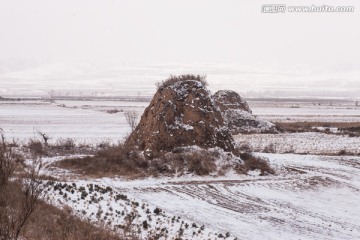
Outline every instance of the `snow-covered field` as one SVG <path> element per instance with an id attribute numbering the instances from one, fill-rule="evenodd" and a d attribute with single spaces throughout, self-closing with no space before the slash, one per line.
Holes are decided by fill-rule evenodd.
<path id="1" fill-rule="evenodd" d="M 277 106 L 274 104 L 276 106 L 256 106 L 251 108 L 254 114 L 263 119 L 274 122 L 336 122 L 360 122 L 360 107 L 354 106 L 345 105 L 337 106 L 309 106 L 309 105 L 293 107 L 294 106 Z"/>
<path id="2" fill-rule="evenodd" d="M 123 111 L 141 109 L 138 111 L 142 112 L 144 107 L 142 103 L 125 102 L 120 102 L 62 101 L 53 103 L 37 101 L 19 102 L 12 102 L 4 101 L 0 103 L 0 126 L 4 131 L 8 139 L 13 139 L 23 141 L 33 138 L 39 138 L 38 132 L 46 133 L 50 138 L 49 142 L 55 142 L 59 139 L 73 138 L 76 142 L 89 144 L 94 143 L 98 143 L 103 141 L 115 143 L 122 140 L 129 132 L 130 128 L 126 121 Z M 109 110 L 118 110 L 119 112 L 112 114 L 105 112 Z"/>
<path id="3" fill-rule="evenodd" d="M 48 200 L 58 206 L 70 206 L 76 214 L 99 224 L 108 222 L 111 228 L 126 224 L 126 216 L 134 214 L 133 223 L 140 229 L 141 234 L 144 238 L 150 232 L 160 231 L 166 228 L 168 238 L 162 239 L 174 239 L 183 228 L 183 237 L 190 239 L 219 239 L 219 234 L 225 236 L 227 232 L 231 238 L 246 239 L 360 239 L 360 157 L 328 157 L 308 155 L 284 154 L 257 154 L 267 158 L 276 171 L 276 176 L 260 176 L 255 172 L 245 176 L 238 176 L 230 175 L 219 178 L 204 178 L 188 176 L 174 179 L 165 178 L 161 179 L 149 179 L 130 181 L 118 178 L 86 179 L 78 179 L 75 175 L 63 176 L 67 181 L 55 187 L 56 183 L 50 185 L 47 191 Z M 146 220 L 149 225 L 148 229 L 144 230 L 142 224 Z M 160 208 L 162 212 L 158 214 L 153 213 L 156 207 Z M 76 184 L 75 192 L 71 193 L 72 183 Z M 99 186 L 100 191 L 92 190 L 95 185 Z M 106 191 L 100 189 L 112 189 Z"/>
<path id="4" fill-rule="evenodd" d="M 124 115 L 124 111 L 134 111 L 138 112 L 140 116 L 148 104 L 147 102 L 115 101 L 58 101 L 52 102 L 39 101 L 0 101 L 0 126 L 5 132 L 8 139 L 13 139 L 25 141 L 30 138 L 39 137 L 38 131 L 45 133 L 50 137 L 50 141 L 55 142 L 60 138 L 73 138 L 76 142 L 87 143 L 97 143 L 104 141 L 115 143 L 122 140 L 130 132 L 130 128 L 127 123 Z M 309 122 L 360 122 L 360 108 L 348 105 L 340 106 L 311 106 L 307 105 L 299 108 L 292 108 L 291 105 L 286 106 L 274 104 L 273 106 L 259 104 L 259 103 L 254 104 L 250 103 L 253 113 L 262 119 L 271 121 L 286 122 L 306 121 Z M 111 110 L 116 113 L 110 114 Z"/>
<path id="5" fill-rule="evenodd" d="M 185 176 L 178 178 L 141 179 L 131 181 L 116 177 L 108 178 L 92 178 L 77 175 L 67 170 L 55 167 L 51 164 L 63 158 L 61 157 L 44 159 L 44 174 L 60 179 L 49 184 L 44 196 L 48 201 L 59 207 L 69 206 L 75 214 L 96 223 L 120 230 L 126 226 L 130 219 L 142 238 L 154 233 L 163 234 L 163 239 L 171 239 L 181 236 L 186 239 L 218 239 L 228 234 L 230 239 L 322 239 L 360 239 L 360 156 L 324 156 L 324 154 L 335 154 L 342 150 L 355 154 L 359 154 L 360 140 L 356 137 L 310 132 L 312 133 L 256 134 L 235 136 L 236 143 L 246 144 L 256 151 L 261 151 L 270 146 L 279 154 L 256 153 L 269 159 L 270 165 L 276 170 L 276 175 L 259 176 L 259 172 L 254 171 L 247 175 L 237 175 L 231 174 L 221 177 L 203 177 Z M 38 131 L 45 133 L 49 136 L 52 143 L 59 139 L 73 138 L 76 142 L 95 144 L 106 141 L 115 143 L 122 140 L 130 131 L 124 115 L 124 111 L 133 110 L 141 114 L 148 103 L 112 101 L 58 101 L 54 102 L 30 101 L 0 101 L 0 126 L 6 134 L 7 139 L 26 141 L 30 138 L 39 138 Z M 253 112 L 261 118 L 268 120 L 291 121 L 360 122 L 358 107 L 315 107 L 309 106 L 297 108 L 287 107 L 263 107 L 258 105 L 252 108 Z M 155 211 L 156 207 L 162 211 Z"/>
<path id="6" fill-rule="evenodd" d="M 353 137 L 313 132 L 306 132 L 302 133 L 293 133 L 271 134 L 250 134 L 233 136 L 239 145 L 248 145 L 252 151 L 260 151 L 282 153 L 313 154 L 318 154 L 323 155 L 336 154 L 342 151 L 346 151 L 347 153 L 360 154 L 360 137 Z"/>

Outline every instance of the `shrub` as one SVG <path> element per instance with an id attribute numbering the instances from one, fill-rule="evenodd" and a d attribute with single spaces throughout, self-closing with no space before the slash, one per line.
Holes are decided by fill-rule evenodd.
<path id="1" fill-rule="evenodd" d="M 58 139 L 55 146 L 54 147 L 68 151 L 69 151 L 73 150 L 76 146 L 75 142 L 74 140 L 70 138 L 65 138 L 67 139 Z"/>
<path id="2" fill-rule="evenodd" d="M 163 211 L 159 208 L 157 206 L 154 210 L 154 212 L 157 216 L 158 215 Z"/>
<path id="3" fill-rule="evenodd" d="M 339 156 L 346 155 L 347 153 L 347 151 L 343 149 L 344 150 L 340 150 L 338 153 Z"/>
<path id="4" fill-rule="evenodd" d="M 126 119 L 126 120 L 130 127 L 131 127 L 132 131 L 134 131 L 136 127 L 137 121 L 139 114 L 135 111 L 126 111 L 125 113 L 124 111 L 124 115 Z"/>
<path id="5" fill-rule="evenodd" d="M 276 145 L 272 143 L 271 143 L 263 149 L 263 152 L 268 153 L 276 153 Z"/>
<path id="6" fill-rule="evenodd" d="M 202 152 L 193 152 L 195 153 L 189 155 L 187 159 L 188 163 L 188 171 L 197 175 L 208 175 L 216 170 L 216 166 L 215 161 L 211 156 L 207 156 L 206 151 Z"/>
<path id="7" fill-rule="evenodd" d="M 27 147 L 32 155 L 36 158 L 36 157 L 46 155 L 46 151 L 44 146 L 43 143 L 37 140 L 35 140 L 31 139 L 27 145 L 26 147 Z"/>
<path id="8" fill-rule="evenodd" d="M 145 219 L 142 223 L 143 227 L 145 230 L 148 229 L 149 225 L 148 227 L 148 223 Z"/>
<path id="9" fill-rule="evenodd" d="M 239 155 L 244 162 L 244 164 L 242 168 L 238 169 L 237 168 L 238 172 L 244 173 L 249 171 L 250 170 L 259 170 L 261 171 L 261 175 L 271 174 L 275 174 L 275 171 L 273 170 L 265 159 L 261 157 L 255 156 L 250 153 L 243 153 Z"/>

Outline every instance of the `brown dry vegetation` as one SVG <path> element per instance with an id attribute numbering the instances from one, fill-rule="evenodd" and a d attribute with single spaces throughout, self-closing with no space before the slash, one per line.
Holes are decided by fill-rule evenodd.
<path id="1" fill-rule="evenodd" d="M 105 228 L 97 227 L 90 223 L 73 216 L 70 209 L 66 208 L 61 210 L 42 201 L 41 200 L 38 207 L 29 220 L 29 222 L 24 230 L 22 235 L 25 239 L 48 240 L 56 239 L 77 240 L 81 239 L 96 240 L 106 240 L 135 239 L 139 239 L 135 237 L 124 238 L 116 235 Z"/>
<path id="2" fill-rule="evenodd" d="M 245 164 L 238 163 L 233 166 L 225 165 L 219 170 L 215 162 L 221 157 L 220 152 L 214 149 L 208 150 L 202 149 L 190 151 L 185 148 L 178 148 L 157 158 L 151 159 L 145 159 L 140 151 L 132 151 L 122 144 L 98 152 L 95 156 L 82 158 L 65 159 L 57 163 L 55 166 L 72 170 L 79 174 L 90 175 L 96 177 L 113 176 L 115 175 L 130 178 L 141 178 L 151 176 L 155 177 L 160 176 L 180 176 L 186 174 L 194 174 L 200 176 L 214 174 L 222 175 L 224 171 L 234 168 L 239 174 L 244 174 L 250 170 L 259 169 L 262 174 L 274 174 L 274 172 L 265 160 L 261 158 L 253 156 L 248 153 L 242 153 L 239 149 L 235 149 L 233 154 L 243 159 Z"/>
<path id="3" fill-rule="evenodd" d="M 297 122 L 289 123 L 277 122 L 276 126 L 283 131 L 288 132 L 319 132 L 330 133 L 330 131 L 326 129 L 333 127 L 338 128 L 340 132 L 336 134 L 347 134 L 354 137 L 356 136 L 360 136 L 360 123 L 358 122 Z M 321 127 L 325 128 L 324 132 L 317 129 L 313 129 L 317 127 Z"/>
<path id="4" fill-rule="evenodd" d="M 122 144 L 121 144 L 117 146 L 110 146 L 106 149 L 98 151 L 93 157 L 90 156 L 82 158 L 74 158 L 66 159 L 61 161 L 56 164 L 59 167 L 68 169 L 72 169 L 81 174 L 96 176 L 101 177 L 99 176 L 119 175 L 128 176 L 139 175 L 142 169 L 146 169 L 148 162 L 142 158 L 128 149 Z"/>
<path id="5" fill-rule="evenodd" d="M 172 152 L 165 154 L 160 157 L 149 160 L 145 159 L 139 152 L 133 151 L 129 151 L 123 144 L 115 147 L 111 147 L 106 150 L 100 151 L 93 157 L 66 159 L 57 163 L 58 167 L 75 170 L 77 173 L 99 177 L 115 175 L 124 176 L 130 178 L 165 175 L 171 176 L 176 174 L 181 175 L 188 173 L 192 173 L 198 175 L 208 175 L 217 171 L 215 162 L 219 155 L 216 151 L 211 151 L 203 150 L 187 152 L 180 151 L 176 152 Z"/>
<path id="6" fill-rule="evenodd" d="M 14 239 L 18 239 L 32 214 L 37 206 L 42 189 L 41 188 L 41 183 L 38 179 L 39 162 L 34 160 L 34 165 L 30 167 L 20 176 L 15 177 L 16 171 L 22 166 L 23 160 L 19 155 L 14 152 L 12 147 L 7 144 L 3 135 L 1 133 L 0 152 L 0 234 L 1 240 Z"/>
<path id="7" fill-rule="evenodd" d="M 50 144 L 42 141 L 36 140 L 31 139 L 28 143 L 24 145 L 22 150 L 30 156 L 27 157 L 42 156 L 49 156 L 47 157 L 56 156 L 60 156 L 78 154 L 93 154 L 99 149 L 100 149 L 104 146 L 110 145 L 106 143 L 102 143 L 95 147 L 88 145 L 80 144 L 76 144 L 74 140 L 70 138 L 65 139 L 59 139 L 54 143 Z"/>
<path id="8" fill-rule="evenodd" d="M 271 174 L 275 174 L 275 172 L 270 166 L 266 160 L 260 157 L 252 155 L 253 154 L 247 153 L 241 153 L 240 155 L 242 159 L 245 163 L 242 167 L 242 168 L 237 170 L 240 172 L 246 173 L 250 170 L 259 170 L 261 171 L 261 175 Z"/>
<path id="9" fill-rule="evenodd" d="M 90 239 L 109 240 L 126 239 L 118 236 L 117 236 L 111 231 L 105 228 L 97 227 L 86 221 L 80 219 L 72 215 L 70 209 L 62 210 L 48 204 L 41 200 L 37 199 L 32 212 L 28 215 L 24 212 L 25 208 L 29 207 L 28 199 L 24 196 L 24 193 L 20 184 L 11 182 L 9 186 L 11 193 L 6 195 L 7 199 L 7 206 L 11 208 L 12 212 L 6 212 L 11 214 L 10 218 L 5 219 L 3 214 L 1 215 L 0 222 L 0 240 L 16 239 L 18 238 L 30 240 L 43 240 L 62 239 L 71 240 Z M 23 227 L 19 229 L 17 225 L 23 220 L 26 220 Z M 8 235 L 5 231 L 6 226 L 10 227 L 9 231 L 12 235 Z M 7 219 L 10 219 L 15 225 L 11 227 Z M 126 238 L 127 239 L 139 239 L 135 236 Z M 19 230 L 18 235 L 16 235 L 16 230 Z"/>
<path id="10" fill-rule="evenodd" d="M 0 143 L 0 240 L 33 239 L 66 239 L 70 240 L 81 239 L 108 239 L 112 240 L 119 239 L 140 239 L 131 233 L 127 233 L 126 237 L 117 236 L 110 230 L 105 228 L 97 227 L 72 215 L 70 210 L 60 210 L 44 202 L 40 198 L 43 189 L 39 171 L 41 167 L 41 155 L 44 147 L 37 143 L 32 143 L 30 148 L 35 159 L 32 166 L 25 166 L 22 157 L 13 150 L 13 144 L 8 145 L 3 136 Z"/>

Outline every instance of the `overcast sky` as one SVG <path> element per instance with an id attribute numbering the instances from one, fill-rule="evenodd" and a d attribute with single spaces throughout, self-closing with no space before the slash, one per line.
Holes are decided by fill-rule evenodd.
<path id="1" fill-rule="evenodd" d="M 291 13 L 267 14 L 261 13 L 261 5 L 272 1 L 206 0 L 171 0 L 58 0 L 0 0 L 0 63 L 4 65 L 10 62 L 23 61 L 45 64 L 52 63 L 90 62 L 103 65 L 117 63 L 138 65 L 149 64 L 235 64 L 260 71 L 267 67 L 287 71 L 307 71 L 352 74 L 353 79 L 359 79 L 360 59 L 360 1 L 317 1 L 282 1 L 290 5 L 308 5 L 355 6 L 355 13 Z"/>

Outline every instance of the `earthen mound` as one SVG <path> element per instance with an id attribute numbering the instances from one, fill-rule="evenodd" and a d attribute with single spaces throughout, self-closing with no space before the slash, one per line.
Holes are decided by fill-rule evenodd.
<path id="1" fill-rule="evenodd" d="M 277 131 L 276 126 L 271 122 L 259 119 L 252 115 L 252 112 L 247 103 L 240 97 L 238 93 L 228 90 L 220 90 L 214 94 L 213 98 L 223 117 L 225 124 L 233 135 L 241 133 L 276 133 Z"/>
<path id="2" fill-rule="evenodd" d="M 212 98 L 211 94 L 206 88 L 203 82 L 196 80 L 183 80 L 161 85 L 149 105 L 145 110 L 138 125 L 128 139 L 126 143 L 140 150 L 144 151 L 144 155 L 149 158 L 156 157 L 179 147 L 191 146 L 195 145 L 206 149 L 215 147 L 219 147 L 227 151 L 233 151 L 233 138 L 225 123 L 222 115 L 216 106 Z"/>
<path id="3" fill-rule="evenodd" d="M 242 110 L 247 112 L 252 113 L 252 112 L 249 106 L 246 101 L 241 98 L 239 94 L 233 91 L 227 90 L 221 90 L 216 92 L 213 96 L 217 106 L 218 106 L 221 112 L 223 112 L 227 110 L 232 109 Z"/>

